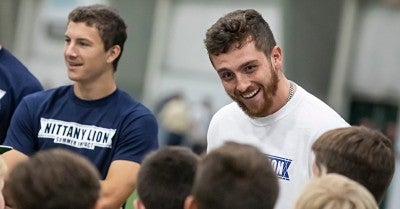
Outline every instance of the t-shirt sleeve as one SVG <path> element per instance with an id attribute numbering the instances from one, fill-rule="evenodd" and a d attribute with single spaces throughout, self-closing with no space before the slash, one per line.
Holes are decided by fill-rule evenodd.
<path id="1" fill-rule="evenodd" d="M 28 95 L 36 92 L 44 90 L 40 83 L 35 79 L 37 78 L 32 77 L 29 79 L 22 79 L 21 83 L 22 82 L 24 82 L 25 86 L 24 84 L 23 88 L 19 89 L 19 92 L 16 92 L 17 96 L 17 102 L 22 100 L 22 98 Z"/>
<path id="2" fill-rule="evenodd" d="M 127 117 L 122 126 L 121 136 L 116 145 L 115 156 L 114 154 L 113 160 L 127 160 L 136 162 L 140 164 L 147 153 L 158 148 L 158 127 L 157 122 L 155 116 L 150 113 L 139 117 L 135 117 L 131 115 Z"/>
<path id="3" fill-rule="evenodd" d="M 34 121 L 33 114 L 34 114 L 30 109 L 29 102 L 24 98 L 21 102 L 17 107 L 12 118 L 7 134 L 6 138 L 3 144 L 9 146 L 13 147 L 13 149 L 17 150 L 27 155 L 31 155 L 34 150 L 34 140 L 35 136 L 34 125 L 35 119 Z"/>

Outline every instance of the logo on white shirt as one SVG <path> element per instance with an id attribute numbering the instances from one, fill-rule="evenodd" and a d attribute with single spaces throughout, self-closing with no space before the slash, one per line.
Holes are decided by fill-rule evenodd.
<path id="1" fill-rule="evenodd" d="M 111 148 L 112 144 L 112 139 L 115 134 L 116 130 L 99 127 L 92 125 L 84 125 L 72 122 L 68 122 L 60 120 L 41 118 L 41 128 L 37 137 L 50 138 L 54 139 L 54 143 L 63 144 L 68 145 L 73 147 L 90 149 L 92 150 L 97 147 Z"/>
<path id="2" fill-rule="evenodd" d="M 288 171 L 290 165 L 292 161 L 292 160 L 284 158 L 271 155 L 268 155 L 269 160 L 278 177 L 279 178 L 285 180 L 290 181 L 290 179 Z"/>

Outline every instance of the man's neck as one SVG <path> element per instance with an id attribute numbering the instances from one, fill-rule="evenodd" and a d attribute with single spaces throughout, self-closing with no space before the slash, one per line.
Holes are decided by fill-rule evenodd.
<path id="1" fill-rule="evenodd" d="M 74 86 L 74 94 L 79 98 L 85 100 L 95 100 L 103 98 L 113 93 L 117 88 L 115 82 L 111 82 L 107 84 L 101 83 L 97 83 L 93 85 L 84 85 L 80 83 L 75 83 Z"/>

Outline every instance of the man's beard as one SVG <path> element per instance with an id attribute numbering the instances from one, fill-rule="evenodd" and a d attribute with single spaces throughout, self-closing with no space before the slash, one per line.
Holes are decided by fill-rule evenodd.
<path id="1" fill-rule="evenodd" d="M 268 113 L 271 108 L 274 96 L 275 96 L 277 91 L 278 87 L 279 78 L 277 73 L 275 71 L 271 65 L 271 77 L 270 81 L 267 86 L 262 88 L 261 91 L 263 91 L 264 102 L 263 106 L 260 110 L 256 110 L 252 111 L 251 109 L 247 108 L 245 104 L 235 97 L 231 95 L 228 94 L 239 106 L 249 117 L 253 118 L 258 117 L 262 117 L 267 116 Z"/>

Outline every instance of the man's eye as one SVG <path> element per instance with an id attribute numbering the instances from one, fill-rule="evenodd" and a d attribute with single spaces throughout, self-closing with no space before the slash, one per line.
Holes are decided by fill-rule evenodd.
<path id="1" fill-rule="evenodd" d="M 233 73 L 229 72 L 222 72 L 224 73 L 220 73 L 220 78 L 223 80 L 227 80 L 225 81 L 230 80 L 233 78 Z"/>
<path id="2" fill-rule="evenodd" d="M 80 42 L 79 44 L 82 46 L 89 46 L 89 44 L 85 42 Z"/>
<path id="3" fill-rule="evenodd" d="M 256 66 L 254 65 L 250 65 L 248 66 L 247 66 L 243 69 L 247 72 L 251 72 L 255 70 L 256 68 Z"/>

